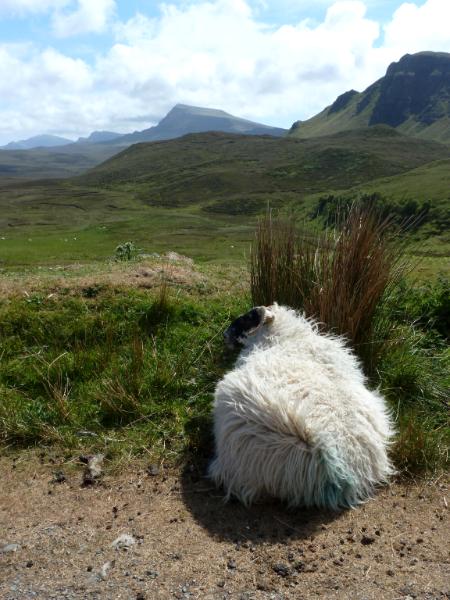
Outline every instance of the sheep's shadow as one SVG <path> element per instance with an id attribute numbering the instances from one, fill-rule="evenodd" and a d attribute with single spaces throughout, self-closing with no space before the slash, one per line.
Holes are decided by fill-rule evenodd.
<path id="1" fill-rule="evenodd" d="M 255 545 L 263 543 L 278 543 L 289 540 L 307 540 L 327 524 L 339 518 L 343 513 L 323 511 L 316 509 L 290 509 L 285 505 L 276 500 L 254 505 L 250 508 L 246 508 L 239 502 L 233 499 L 227 502 L 222 491 L 216 488 L 211 480 L 206 477 L 207 461 L 202 459 L 186 464 L 181 480 L 183 502 L 196 521 L 214 537 L 226 541 L 230 541 L 237 544 L 248 543 Z"/>

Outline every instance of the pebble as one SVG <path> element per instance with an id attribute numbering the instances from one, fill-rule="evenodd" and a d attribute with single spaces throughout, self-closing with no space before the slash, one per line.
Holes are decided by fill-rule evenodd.
<path id="1" fill-rule="evenodd" d="M 159 573 L 159 572 L 152 570 L 148 570 L 147 572 L 146 570 L 146 575 L 151 578 L 154 579 L 158 577 Z"/>
<path id="2" fill-rule="evenodd" d="M 66 481 L 67 479 L 63 471 L 56 471 L 53 475 L 52 483 L 62 483 Z"/>
<path id="3" fill-rule="evenodd" d="M 4 554 L 12 552 L 15 552 L 21 549 L 20 545 L 16 543 L 10 543 L 0 547 L 0 554 Z"/>
<path id="4" fill-rule="evenodd" d="M 277 563 L 272 567 L 275 573 L 282 577 L 286 577 L 290 574 L 290 570 L 288 566 L 282 563 Z"/>
<path id="5" fill-rule="evenodd" d="M 115 562 L 116 561 L 107 561 L 107 562 L 103 564 L 98 574 L 100 579 L 104 580 L 107 578 L 109 570 L 114 566 Z"/>
<path id="6" fill-rule="evenodd" d="M 361 544 L 365 545 L 369 545 L 374 543 L 375 541 L 375 537 L 366 535 L 364 535 L 361 539 Z"/>
<path id="7" fill-rule="evenodd" d="M 237 568 L 237 565 L 235 561 L 231 559 L 227 562 L 227 565 L 228 569 L 232 569 L 232 570 Z"/>
<path id="8" fill-rule="evenodd" d="M 136 543 L 136 539 L 132 536 L 128 534 L 122 534 L 116 538 L 111 544 L 113 548 L 118 549 L 122 549 L 127 550 L 133 545 Z"/>

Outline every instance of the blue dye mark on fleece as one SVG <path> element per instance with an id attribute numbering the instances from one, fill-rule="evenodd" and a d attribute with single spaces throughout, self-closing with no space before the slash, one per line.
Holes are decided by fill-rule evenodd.
<path id="1" fill-rule="evenodd" d="M 318 501 L 319 504 L 325 507 L 333 509 L 350 507 L 358 503 L 356 490 L 357 486 L 357 482 L 354 474 L 347 464 L 343 461 L 336 448 L 328 448 L 322 451 L 322 463 L 325 468 L 327 476 L 327 480 L 322 487 Z"/>

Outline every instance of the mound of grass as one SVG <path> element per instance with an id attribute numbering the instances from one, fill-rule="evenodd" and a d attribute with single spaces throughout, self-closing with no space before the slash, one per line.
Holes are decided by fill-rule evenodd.
<path id="1" fill-rule="evenodd" d="M 208 423 L 212 389 L 228 363 L 223 354 L 221 334 L 230 317 L 244 308 L 238 299 L 231 300 L 228 296 L 203 302 L 189 296 L 173 295 L 164 283 L 158 292 L 151 295 L 140 291 L 103 289 L 92 297 L 81 294 L 74 297 L 33 295 L 26 299 L 3 301 L 0 306 L 0 395 L 0 439 L 3 443 L 22 446 L 57 442 L 68 448 L 89 444 L 94 448 L 108 446 L 109 451 L 161 454 L 178 458 L 184 452 L 203 446 L 210 433 Z"/>

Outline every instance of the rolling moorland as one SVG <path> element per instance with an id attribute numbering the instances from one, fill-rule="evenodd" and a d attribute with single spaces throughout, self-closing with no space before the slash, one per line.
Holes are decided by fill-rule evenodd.
<path id="1" fill-rule="evenodd" d="M 414 199 L 419 206 L 428 200 L 432 206 L 423 225 L 422 240 L 426 236 L 430 253 L 446 254 L 449 242 L 447 230 L 444 226 L 448 205 L 448 176 L 449 146 L 405 136 L 388 127 L 379 126 L 368 129 L 354 130 L 309 140 L 214 133 L 191 134 L 174 140 L 133 145 L 82 176 L 60 180 L 35 181 L 7 179 L 0 182 L 1 267 L 104 259 L 112 254 L 117 244 L 130 239 L 146 252 L 158 252 L 168 248 L 200 260 L 220 261 L 226 253 L 227 260 L 241 262 L 244 247 L 248 249 L 257 216 L 268 206 L 294 212 L 299 219 L 309 221 L 319 197 L 325 194 L 353 195 L 376 190 L 398 205 Z"/>

